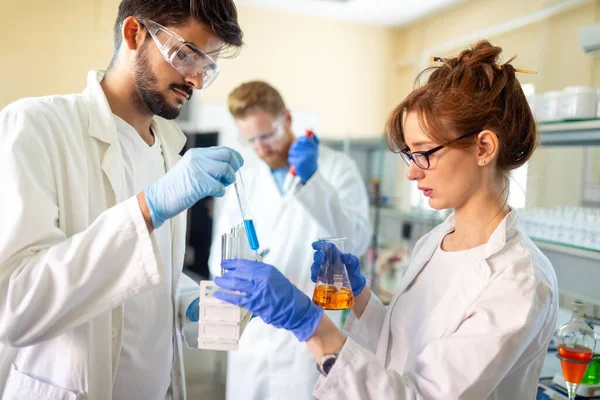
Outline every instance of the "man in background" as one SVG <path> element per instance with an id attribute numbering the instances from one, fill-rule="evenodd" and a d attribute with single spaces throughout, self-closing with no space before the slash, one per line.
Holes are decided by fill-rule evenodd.
<path id="1" fill-rule="evenodd" d="M 310 278 L 310 266 L 314 260 L 311 243 L 320 237 L 342 236 L 347 238 L 345 251 L 361 255 L 366 251 L 372 231 L 370 223 L 367 192 L 356 165 L 348 156 L 320 144 L 317 136 L 309 137 L 300 132 L 296 135 L 292 130 L 292 116 L 279 92 L 265 81 L 251 81 L 243 84 L 231 92 L 228 98 L 228 106 L 238 128 L 242 141 L 257 154 L 260 160 L 248 162 L 241 171 L 244 180 L 250 212 L 255 222 L 264 262 L 279 266 L 289 280 L 310 296 L 315 287 Z M 227 382 L 227 400 L 305 400 L 313 398 L 311 393 L 319 374 L 309 351 L 289 332 L 276 329 L 255 318 L 247 327 L 240 341 L 240 350 L 229 354 Z M 220 236 L 242 220 L 235 194 L 231 192 L 226 195 L 221 213 L 217 216 L 209 264 L 212 275 L 220 275 Z M 283 187 L 289 182 L 288 171 L 293 165 L 297 174 L 297 183 L 289 187 Z M 340 321 L 340 311 L 333 317 Z"/>

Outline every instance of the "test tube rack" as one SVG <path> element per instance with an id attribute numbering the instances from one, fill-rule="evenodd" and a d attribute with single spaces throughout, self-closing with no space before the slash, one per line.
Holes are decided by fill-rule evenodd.
<path id="1" fill-rule="evenodd" d="M 251 313 L 240 307 L 216 299 L 213 294 L 216 290 L 220 290 L 212 281 L 202 281 L 200 284 L 200 311 L 199 326 L 198 347 L 204 349 L 230 351 L 234 351 L 238 349 L 239 340 L 245 328 L 251 317 Z"/>
<path id="2" fill-rule="evenodd" d="M 213 281 L 200 281 L 200 308 L 198 342 L 198 347 L 202 349 L 229 351 L 238 351 L 239 341 L 243 332 L 251 318 L 252 314 L 243 308 L 222 301 L 214 297 L 215 291 L 224 289 L 219 289 Z M 232 228 L 230 232 L 222 235 L 221 240 L 222 247 L 221 252 L 221 260 L 239 258 L 261 261 L 259 257 L 251 249 L 246 234 L 244 224 L 240 224 Z"/>

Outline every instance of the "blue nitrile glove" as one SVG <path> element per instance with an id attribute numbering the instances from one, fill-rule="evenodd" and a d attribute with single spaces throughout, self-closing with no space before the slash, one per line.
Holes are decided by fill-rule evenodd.
<path id="1" fill-rule="evenodd" d="M 199 298 L 196 298 L 188 307 L 186 313 L 187 318 L 192 322 L 198 322 L 199 320 Z"/>
<path id="2" fill-rule="evenodd" d="M 290 282 L 281 272 L 271 265 L 249 260 L 239 259 L 233 260 L 224 260 L 221 265 L 227 272 L 221 277 L 215 278 L 215 283 L 223 289 L 242 292 L 238 294 L 219 290 L 215 292 L 215 297 L 222 300 L 245 308 L 262 319 L 266 323 L 292 332 L 299 341 L 305 341 L 312 337 L 320 322 L 324 311 L 310 300 L 311 299 Z"/>
<path id="3" fill-rule="evenodd" d="M 220 197 L 224 195 L 226 187 L 235 181 L 235 173 L 243 164 L 243 159 L 239 153 L 227 147 L 213 147 L 209 148 L 194 148 L 187 151 L 179 162 L 162 177 L 145 189 L 146 200 L 154 229 L 158 228 L 166 221 L 192 206 L 201 199 L 208 196 Z"/>
<path id="4" fill-rule="evenodd" d="M 316 250 L 313 257 L 314 261 L 311 267 L 311 280 L 316 283 L 318 276 L 321 271 L 321 267 L 324 262 L 326 257 L 325 252 L 335 252 L 336 256 L 338 253 L 342 262 L 346 267 L 351 287 L 355 297 L 361 293 L 366 285 L 366 279 L 360 271 L 360 264 L 357 257 L 348 253 L 341 253 L 337 247 L 333 243 L 325 241 L 317 241 L 312 243 L 313 250 Z M 336 258 L 335 256 L 331 258 Z"/>
<path id="5" fill-rule="evenodd" d="M 313 137 L 303 136 L 297 138 L 290 148 L 288 156 L 288 163 L 294 166 L 297 175 L 302 183 L 306 183 L 313 175 L 317 171 L 318 151 L 319 140 L 315 134 Z"/>

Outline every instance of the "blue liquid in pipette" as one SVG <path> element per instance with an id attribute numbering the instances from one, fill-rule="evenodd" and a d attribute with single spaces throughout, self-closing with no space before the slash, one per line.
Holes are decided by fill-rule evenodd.
<path id="1" fill-rule="evenodd" d="M 249 243 L 251 249 L 255 251 L 259 249 L 259 243 L 254 225 L 253 221 L 254 220 L 250 219 L 248 220 L 244 220 L 244 223 Z"/>

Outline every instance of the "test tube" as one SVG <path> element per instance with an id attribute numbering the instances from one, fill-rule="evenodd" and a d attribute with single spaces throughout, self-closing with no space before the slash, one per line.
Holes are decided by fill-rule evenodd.
<path id="1" fill-rule="evenodd" d="M 255 228 L 254 223 L 247 206 L 245 189 L 242 177 L 240 170 L 236 174 L 236 180 L 234 184 L 238 201 L 244 224 L 247 238 L 248 238 L 249 245 L 252 250 L 256 251 L 260 248 Z"/>
<path id="2" fill-rule="evenodd" d="M 229 253 L 231 250 L 231 245 L 229 241 L 230 237 L 231 236 L 225 233 L 221 235 L 221 261 L 228 260 L 229 258 Z M 221 276 L 225 275 L 225 271 L 222 267 L 221 270 Z"/>

